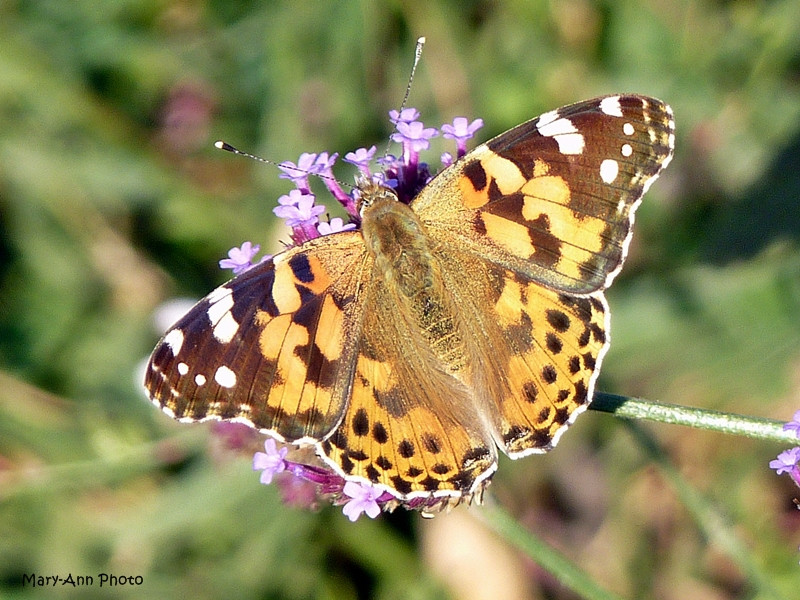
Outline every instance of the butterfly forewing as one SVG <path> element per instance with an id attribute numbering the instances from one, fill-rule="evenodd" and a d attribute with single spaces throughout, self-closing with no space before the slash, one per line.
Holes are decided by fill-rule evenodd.
<path id="1" fill-rule="evenodd" d="M 316 239 L 256 266 L 212 292 L 168 331 L 153 353 L 146 371 L 146 386 L 154 402 L 177 419 L 191 421 L 212 418 L 242 421 L 287 441 L 307 439 L 315 442 L 330 434 L 341 419 L 348 401 L 354 368 L 354 339 L 358 333 L 360 317 L 359 284 L 367 256 L 359 233 L 347 232 Z"/>
<path id="2" fill-rule="evenodd" d="M 574 293 L 588 293 L 608 286 L 623 262 L 632 229 L 634 211 L 650 183 L 670 160 L 674 143 L 674 124 L 671 109 L 661 101 L 643 96 L 606 96 L 564 107 L 522 124 L 479 147 L 434 179 L 412 204 L 434 233 L 455 234 L 448 243 L 455 243 L 552 288 Z"/>

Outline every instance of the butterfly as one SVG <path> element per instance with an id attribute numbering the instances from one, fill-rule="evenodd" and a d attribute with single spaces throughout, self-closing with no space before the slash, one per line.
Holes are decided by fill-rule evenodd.
<path id="1" fill-rule="evenodd" d="M 601 362 L 609 344 L 609 310 L 604 293 L 622 266 L 631 237 L 635 211 L 648 188 L 672 158 L 675 136 L 672 110 L 660 100 L 638 95 L 610 95 L 562 107 L 520 125 L 475 148 L 439 173 L 408 203 L 401 202 L 390 187 L 365 179 L 360 182 L 360 228 L 311 239 L 255 266 L 210 293 L 171 328 L 153 350 L 144 382 L 154 403 L 179 421 L 217 419 L 243 422 L 280 441 L 313 448 L 326 465 L 345 480 L 370 483 L 402 502 L 436 499 L 452 504 L 480 498 L 497 467 L 499 451 L 516 458 L 551 450 L 568 427 L 591 402 Z"/>

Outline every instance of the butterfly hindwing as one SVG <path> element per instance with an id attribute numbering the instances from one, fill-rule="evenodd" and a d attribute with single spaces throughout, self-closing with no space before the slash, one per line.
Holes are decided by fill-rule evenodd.
<path id="1" fill-rule="evenodd" d="M 634 211 L 648 186 L 670 160 L 674 143 L 674 123 L 670 107 L 657 99 L 632 95 L 602 97 L 564 107 L 517 126 L 480 146 L 438 175 L 411 204 L 433 233 L 515 271 L 526 274 L 542 284 L 562 291 L 583 294 L 607 287 L 622 265 L 632 229 Z"/>
<path id="2" fill-rule="evenodd" d="M 551 449 L 566 428 L 590 403 L 601 360 L 608 346 L 608 311 L 601 293 L 583 297 L 552 290 L 531 279 L 476 256 L 454 248 L 442 249 L 438 255 L 447 289 L 452 290 L 462 317 L 460 321 L 468 347 L 470 369 L 466 379 L 476 405 L 483 407 L 484 419 L 491 423 L 495 443 L 513 458 Z"/>
<path id="3" fill-rule="evenodd" d="M 550 450 L 569 425 L 590 405 L 602 358 L 608 347 L 608 313 L 604 297 L 600 294 L 587 297 L 580 297 L 550 290 L 534 282 L 518 285 L 514 284 L 498 305 L 498 310 L 507 312 L 500 322 L 510 322 L 504 328 L 511 347 L 511 356 L 504 376 L 511 392 L 499 401 L 503 448 L 513 458 Z M 518 325 L 520 321 L 535 323 L 529 334 L 521 331 Z M 515 314 L 523 315 L 521 319 L 514 319 Z"/>
<path id="4" fill-rule="evenodd" d="M 313 240 L 255 266 L 212 292 L 168 331 L 151 356 L 145 383 L 154 402 L 177 419 L 189 421 L 219 419 L 242 421 L 286 441 L 307 440 L 316 442 L 335 429 L 345 410 L 354 369 L 354 342 L 360 317 L 360 276 L 367 258 L 360 234 L 346 232 Z"/>

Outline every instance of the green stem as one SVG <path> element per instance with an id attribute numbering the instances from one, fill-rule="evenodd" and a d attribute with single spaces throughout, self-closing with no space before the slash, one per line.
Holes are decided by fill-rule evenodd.
<path id="1" fill-rule="evenodd" d="M 663 403 L 598 392 L 589 408 L 610 413 L 620 417 L 630 419 L 645 419 L 659 422 L 684 425 L 692 427 L 753 438 L 774 441 L 791 445 L 798 445 L 799 441 L 794 432 L 782 430 L 784 422 L 771 419 L 744 416 L 736 414 Z"/>

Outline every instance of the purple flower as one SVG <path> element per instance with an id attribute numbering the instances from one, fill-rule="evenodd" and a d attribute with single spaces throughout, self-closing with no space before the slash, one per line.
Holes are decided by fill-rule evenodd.
<path id="1" fill-rule="evenodd" d="M 369 164 L 373 159 L 377 149 L 375 144 L 368 149 L 364 148 L 360 148 L 353 152 L 347 153 L 344 158 L 345 161 L 357 166 L 361 172 L 366 176 L 370 176 L 370 171 Z"/>
<path id="2" fill-rule="evenodd" d="M 444 138 L 448 139 L 463 140 L 471 139 L 476 131 L 484 126 L 483 120 L 479 118 L 474 120 L 470 124 L 465 117 L 455 117 L 452 124 L 443 124 L 441 128 Z"/>
<path id="3" fill-rule="evenodd" d="M 418 121 L 409 122 L 399 121 L 396 126 L 397 132 L 391 135 L 392 140 L 402 144 L 406 154 L 410 153 L 417 154 L 422 150 L 426 150 L 430 145 L 430 139 L 438 135 L 438 130 L 435 128 L 426 128 L 422 122 Z"/>
<path id="4" fill-rule="evenodd" d="M 234 274 L 238 274 L 248 269 L 253 266 L 252 258 L 260 251 L 260 245 L 253 245 L 250 241 L 246 241 L 239 247 L 235 247 L 229 250 L 228 254 L 228 258 L 220 260 L 219 265 L 221 269 L 232 269 Z"/>
<path id="5" fill-rule="evenodd" d="M 317 227 L 317 229 L 321 235 L 327 235 L 334 233 L 355 229 L 357 224 L 351 223 L 344 224 L 343 220 L 339 217 L 334 217 L 328 222 L 320 222 Z"/>
<path id="6" fill-rule="evenodd" d="M 343 507 L 343 513 L 353 522 L 357 520 L 363 512 L 369 517 L 374 519 L 380 514 L 381 510 L 377 500 L 384 494 L 379 489 L 367 483 L 347 481 L 342 490 L 345 495 L 351 498 Z"/>
<path id="7" fill-rule="evenodd" d="M 355 203 L 351 195 L 347 194 L 341 187 L 334 174 L 332 168 L 335 162 L 338 158 L 338 153 L 334 153 L 329 156 L 327 152 L 322 152 L 318 157 L 316 163 L 316 173 L 322 180 L 328 190 L 340 203 L 347 211 L 351 215 L 357 217 L 357 212 Z"/>
<path id="8" fill-rule="evenodd" d="M 781 452 L 776 459 L 771 461 L 769 467 L 776 470 L 777 474 L 782 474 L 786 472 L 790 472 L 793 468 L 797 468 L 798 464 L 800 461 L 800 447 L 795 447 Z"/>
<path id="9" fill-rule="evenodd" d="M 422 122 L 403 120 L 418 113 L 406 113 L 407 109 L 402 112 L 396 124 L 397 131 L 391 136 L 392 140 L 402 144 L 403 152 L 398 167 L 387 168 L 385 172 L 388 179 L 397 179 L 397 185 L 393 188 L 401 201 L 406 203 L 410 202 L 427 182 L 429 177 L 429 172 L 425 164 L 419 162 L 419 152 L 428 148 L 430 144 L 429 140 L 439 134 L 438 130 L 434 128 L 426 128 Z"/>
<path id="10" fill-rule="evenodd" d="M 419 118 L 420 114 L 418 110 L 414 108 L 406 108 L 399 112 L 396 110 L 389 110 L 390 121 L 396 125 L 400 122 L 410 123 L 417 120 Z"/>
<path id="11" fill-rule="evenodd" d="M 275 474 L 285 471 L 287 464 L 285 458 L 288 452 L 288 448 L 284 446 L 278 449 L 275 439 L 270 438 L 265 441 L 265 447 L 266 453 L 256 452 L 253 458 L 253 470 L 263 470 L 259 480 L 263 484 L 270 484 Z"/>
<path id="12" fill-rule="evenodd" d="M 281 205 L 272 210 L 276 216 L 285 220 L 287 225 L 293 228 L 316 224 L 318 220 L 318 216 L 326 211 L 325 207 L 320 205 L 315 205 L 315 197 L 311 194 L 305 194 L 297 190 L 292 190 L 288 196 L 283 196 L 279 201 Z"/>
<path id="13" fill-rule="evenodd" d="M 788 422 L 783 425 L 783 430 L 788 431 L 794 431 L 796 436 L 800 438 L 800 410 L 795 412 L 795 413 L 791 421 Z"/>
<path id="14" fill-rule="evenodd" d="M 290 179 L 295 185 L 299 189 L 307 192 L 310 189 L 308 181 L 308 175 L 317 173 L 319 168 L 317 164 L 318 154 L 314 153 L 304 153 L 300 156 L 297 164 L 290 161 L 286 161 L 276 166 L 284 172 L 279 177 L 285 179 Z"/>
<path id="15" fill-rule="evenodd" d="M 458 157 L 463 157 L 466 153 L 466 142 L 473 137 L 475 132 L 483 126 L 483 120 L 479 118 L 469 123 L 465 117 L 456 117 L 451 124 L 443 124 L 441 130 L 444 138 L 449 139 L 454 139 L 457 143 Z"/>
<path id="16" fill-rule="evenodd" d="M 318 154 L 313 166 L 312 173 L 319 174 L 329 172 L 332 168 L 338 158 L 338 153 L 329 154 L 328 152 L 323 152 Z"/>
<path id="17" fill-rule="evenodd" d="M 794 447 L 779 454 L 776 459 L 769 463 L 770 468 L 775 469 L 778 475 L 788 473 L 795 483 L 800 487 L 800 466 L 797 464 L 800 463 L 800 447 Z"/>
<path id="18" fill-rule="evenodd" d="M 312 196 L 314 195 L 303 191 L 299 189 L 294 189 L 287 194 L 283 195 L 278 198 L 278 204 L 281 206 L 292 206 L 296 207 L 300 202 L 304 196 Z"/>

